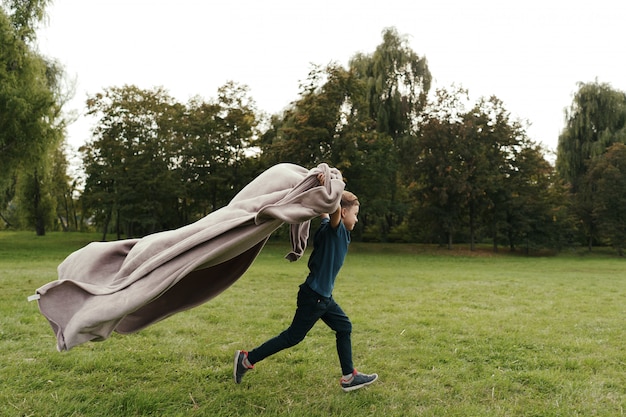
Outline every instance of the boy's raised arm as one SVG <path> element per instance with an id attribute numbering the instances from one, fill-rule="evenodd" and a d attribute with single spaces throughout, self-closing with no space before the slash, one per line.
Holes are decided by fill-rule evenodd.
<path id="1" fill-rule="evenodd" d="M 335 211 L 331 214 L 325 213 L 320 216 L 322 218 L 330 218 L 330 225 L 334 230 L 338 227 L 341 221 L 341 206 L 339 205 Z M 325 184 L 325 177 L 323 173 L 319 173 L 317 177 L 318 180 L 322 186 Z"/>

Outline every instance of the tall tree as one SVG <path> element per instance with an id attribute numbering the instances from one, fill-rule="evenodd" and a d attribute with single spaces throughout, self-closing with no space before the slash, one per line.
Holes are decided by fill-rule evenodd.
<path id="1" fill-rule="evenodd" d="M 566 191 L 556 179 L 554 168 L 545 158 L 543 148 L 530 140 L 522 133 L 519 144 L 514 147 L 515 155 L 511 163 L 511 168 L 502 178 L 502 188 L 497 195 L 504 197 L 492 205 L 493 209 L 488 211 L 493 214 L 488 218 L 495 219 L 492 230 L 494 249 L 500 240 L 505 242 L 512 251 L 521 246 L 526 252 L 540 248 L 560 248 L 565 244 L 572 227 L 566 208 Z"/>
<path id="2" fill-rule="evenodd" d="M 19 38 L 24 41 L 32 41 L 35 37 L 35 32 L 39 23 L 43 21 L 46 16 L 46 9 L 52 0 L 2 0 L 2 3 L 11 15 L 12 24 Z"/>
<path id="3" fill-rule="evenodd" d="M 84 195 L 85 200 L 95 211 L 105 234 L 110 221 L 115 220 L 115 229 L 119 239 L 124 232 L 127 236 L 140 235 L 178 226 L 176 184 L 170 169 L 173 165 L 173 131 L 174 121 L 179 113 L 172 99 L 163 89 L 143 90 L 131 85 L 118 88 L 111 88 L 90 98 L 87 102 L 89 113 L 100 119 L 94 130 L 94 139 L 83 147 L 85 171 L 87 176 Z"/>
<path id="4" fill-rule="evenodd" d="M 222 146 L 216 134 L 220 107 L 217 103 L 207 102 L 196 96 L 187 103 L 185 110 L 181 116 L 176 142 L 178 150 L 177 155 L 177 163 L 175 164 L 176 176 L 180 183 L 179 192 L 181 203 L 180 212 L 182 222 L 188 223 L 194 220 L 199 216 L 204 216 L 215 209 L 219 205 L 218 198 L 218 188 L 226 179 L 220 175 L 219 165 L 226 158 Z"/>
<path id="5" fill-rule="evenodd" d="M 260 146 L 263 153 L 262 159 L 267 166 L 280 162 L 290 162 L 310 166 L 323 162 L 337 164 L 338 160 L 332 153 L 342 146 L 337 142 L 342 128 L 342 109 L 351 95 L 350 74 L 336 64 L 331 64 L 325 67 L 313 66 L 307 78 L 300 86 L 300 98 L 280 116 L 274 116 L 271 128 L 267 130 L 261 139 Z"/>
<path id="6" fill-rule="evenodd" d="M 604 153 L 610 145 L 616 142 L 626 143 L 626 93 L 616 90 L 606 83 L 596 82 L 590 83 L 579 83 L 579 87 L 573 98 L 571 106 L 565 111 L 566 125 L 559 137 L 556 166 L 559 174 L 572 185 L 573 192 L 578 192 L 578 183 L 585 174 L 591 159 Z"/>
<path id="7" fill-rule="evenodd" d="M 50 192 L 51 188 L 50 184 L 51 180 L 48 166 L 43 164 L 28 171 L 21 172 L 18 181 L 18 202 L 21 208 L 20 212 L 24 220 L 25 226 L 34 228 L 37 235 L 41 236 L 45 235 L 47 229 L 51 227 L 54 220 L 55 203 Z"/>
<path id="8" fill-rule="evenodd" d="M 216 209 L 228 203 L 240 189 L 244 187 L 256 174 L 254 164 L 247 163 L 252 159 L 259 137 L 259 128 L 260 118 L 256 104 L 250 95 L 249 87 L 230 81 L 218 89 L 217 102 L 219 109 L 217 116 L 218 121 L 216 135 L 222 145 L 222 151 L 224 155 L 221 172 L 226 176 L 227 181 L 221 184 L 221 192 L 219 206 L 215 203 L 212 209 Z"/>
<path id="9" fill-rule="evenodd" d="M 44 59 L 17 33 L 9 17 L 0 10 L 0 74 L 0 161 L 0 181 L 10 178 L 14 170 L 20 166 L 36 164 L 48 151 L 58 145 L 62 128 L 59 124 L 60 106 L 57 100 L 58 81 L 63 73 L 57 65 Z"/>
<path id="10" fill-rule="evenodd" d="M 460 234 L 466 235 L 472 250 L 479 234 L 493 237 L 495 250 L 500 236 L 506 237 L 511 248 L 522 241 L 528 244 L 533 238 L 533 243 L 537 242 L 538 220 L 553 217 L 553 201 L 546 198 L 552 179 L 552 168 L 543 156 L 541 147 L 530 141 L 520 123 L 512 120 L 508 111 L 497 97 L 481 98 L 469 111 L 465 110 L 468 99 L 466 90 L 457 88 L 451 91 L 437 90 L 436 99 L 422 116 L 423 121 L 416 147 L 417 154 L 406 154 L 415 161 L 408 174 L 414 181 L 410 188 L 416 201 L 411 219 L 413 227 L 431 227 L 431 236 L 442 235 L 450 248 L 454 237 Z"/>
<path id="11" fill-rule="evenodd" d="M 117 235 L 137 236 L 186 224 L 224 205 L 257 173 L 250 152 L 256 141 L 258 119 L 254 102 L 249 96 L 247 87 L 230 82 L 218 89 L 218 98 L 207 102 L 196 97 L 185 106 L 177 102 L 161 88 L 145 90 L 133 86 L 113 87 L 88 99 L 89 113 L 100 119 L 94 130 L 94 138 L 83 147 L 86 181 L 83 201 L 92 211 L 97 224 L 103 229 L 103 240 L 112 224 Z"/>
<path id="12" fill-rule="evenodd" d="M 358 82 L 354 84 L 359 86 L 358 95 L 354 94 L 351 101 L 352 109 L 346 130 L 354 132 L 353 137 L 363 139 L 356 144 L 361 149 L 366 149 L 372 144 L 378 151 L 387 149 L 385 156 L 375 151 L 373 156 L 366 151 L 359 154 L 364 158 L 353 168 L 371 172 L 377 159 L 383 162 L 377 174 L 377 182 L 382 183 L 384 192 L 380 194 L 377 189 L 374 194 L 369 193 L 367 187 L 359 191 L 365 201 L 362 217 L 367 220 L 371 208 L 376 209 L 380 227 L 378 231 L 384 240 L 388 233 L 401 223 L 405 214 L 405 203 L 402 196 L 406 195 L 406 184 L 401 181 L 402 171 L 407 169 L 403 155 L 411 150 L 417 130 L 419 117 L 426 103 L 431 81 L 431 74 L 425 57 L 420 56 L 409 47 L 407 38 L 399 35 L 395 28 L 388 28 L 383 31 L 383 41 L 372 54 L 357 54 L 350 60 L 349 67 L 352 75 Z M 364 177 L 357 171 L 354 176 Z M 381 146 L 373 145 L 380 141 Z"/>
<path id="13" fill-rule="evenodd" d="M 615 143 L 601 156 L 593 160 L 585 179 L 593 188 L 595 196 L 593 210 L 593 214 L 600 232 L 618 252 L 620 256 L 624 256 L 624 250 L 626 246 L 626 145 L 619 143 Z"/>
<path id="14" fill-rule="evenodd" d="M 0 152 L 2 163 L 0 167 L 0 188 L 6 187 L 11 178 L 16 178 L 18 195 L 20 190 L 26 194 L 16 196 L 28 225 L 33 226 L 39 235 L 45 234 L 45 228 L 48 224 L 48 211 L 53 209 L 46 203 L 49 190 L 41 187 L 47 187 L 49 175 L 47 169 L 51 166 L 46 160 L 48 156 L 60 143 L 63 137 L 64 123 L 61 116 L 62 98 L 60 83 L 63 73 L 59 65 L 41 56 L 33 45 L 35 38 L 35 29 L 45 15 L 45 8 L 49 1 L 43 0 L 14 0 L 1 2 L 4 8 L 0 10 L 0 95 Z"/>
<path id="15" fill-rule="evenodd" d="M 584 180 L 592 160 L 605 153 L 609 146 L 614 143 L 626 143 L 626 93 L 613 89 L 609 84 L 596 82 L 590 83 L 579 83 L 579 88 L 574 96 L 572 104 L 566 111 L 566 126 L 559 137 L 556 166 L 558 174 L 570 185 L 573 203 L 571 209 L 579 221 L 581 231 L 585 236 L 590 251 L 597 236 L 598 229 L 593 212 L 595 204 L 594 185 Z"/>
<path id="16" fill-rule="evenodd" d="M 429 106 L 424 114 L 419 137 L 415 144 L 414 151 L 410 154 L 414 162 L 406 173 L 412 195 L 414 199 L 410 222 L 412 230 L 420 230 L 422 240 L 435 239 L 451 248 L 455 238 L 466 223 L 469 191 L 468 186 L 469 173 L 465 161 L 463 148 L 468 136 L 467 127 L 463 120 L 467 98 L 467 91 L 460 89 L 453 91 L 441 89 L 436 92 L 435 101 Z"/>
<path id="17" fill-rule="evenodd" d="M 400 36 L 395 28 L 388 28 L 383 31 L 383 41 L 376 49 L 373 54 L 357 54 L 351 60 L 349 66 L 356 74 L 355 76 L 365 82 L 365 103 L 367 107 L 365 115 L 371 121 L 372 125 L 377 131 L 387 133 L 395 140 L 413 131 L 416 126 L 417 117 L 425 105 L 431 82 L 431 75 L 425 57 L 421 57 L 409 47 L 407 38 Z"/>
<path id="18" fill-rule="evenodd" d="M 183 211 L 188 220 L 192 217 L 203 216 L 227 204 L 232 198 L 257 172 L 249 168 L 249 161 L 254 152 L 253 148 L 257 145 L 259 116 L 254 102 L 250 96 L 248 86 L 228 82 L 218 89 L 218 98 L 207 101 L 197 97 L 188 102 L 181 124 L 178 129 L 179 133 L 176 170 L 180 173 L 179 179 L 183 185 L 185 206 Z"/>
<path id="19" fill-rule="evenodd" d="M 51 168 L 50 172 L 51 184 L 51 195 L 55 202 L 56 210 L 56 216 L 58 224 L 63 231 L 75 231 L 79 230 L 79 215 L 76 203 L 76 197 L 78 194 L 77 186 L 78 178 L 72 178 L 69 174 L 69 164 L 65 147 L 58 147 L 51 157 Z"/>
<path id="20" fill-rule="evenodd" d="M 495 249 L 498 223 L 509 224 L 511 219 L 507 217 L 508 206 L 512 204 L 512 195 L 521 196 L 521 190 L 511 187 L 515 185 L 519 187 L 525 186 L 524 181 L 538 169 L 538 165 L 529 166 L 528 161 L 535 161 L 534 156 L 540 155 L 539 148 L 534 146 L 528 138 L 523 127 L 519 122 L 512 120 L 502 101 L 493 95 L 489 99 L 481 98 L 471 111 L 464 116 L 472 138 L 468 141 L 467 155 L 472 155 L 467 158 L 467 165 L 472 168 L 469 180 L 469 210 L 470 242 L 473 250 L 480 219 L 491 226 Z M 514 230 L 517 226 L 509 225 L 508 230 Z M 512 179 L 520 180 L 515 184 Z"/>
<path id="21" fill-rule="evenodd" d="M 394 28 L 383 31 L 383 41 L 372 54 L 357 54 L 351 60 L 347 70 L 334 63 L 324 68 L 314 67 L 305 83 L 301 87 L 300 98 L 279 117 L 274 116 L 272 126 L 262 138 L 263 161 L 274 163 L 284 161 L 310 165 L 321 162 L 329 162 L 342 170 L 348 186 L 364 202 L 360 217 L 359 228 L 370 227 L 382 240 L 400 222 L 406 209 L 403 205 L 405 186 L 400 180 L 399 154 L 411 148 L 411 141 L 404 139 L 415 134 L 419 115 L 426 100 L 431 78 L 425 58 L 418 56 L 408 45 L 406 38 L 399 36 Z"/>

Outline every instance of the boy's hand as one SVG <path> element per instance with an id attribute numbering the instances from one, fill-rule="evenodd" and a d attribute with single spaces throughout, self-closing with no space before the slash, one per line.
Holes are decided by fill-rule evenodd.
<path id="1" fill-rule="evenodd" d="M 319 173 L 317 176 L 317 178 L 321 186 L 324 186 L 325 184 L 325 176 L 323 173 Z M 324 218 L 328 218 L 331 216 L 327 213 L 323 213 L 319 216 L 323 219 Z"/>

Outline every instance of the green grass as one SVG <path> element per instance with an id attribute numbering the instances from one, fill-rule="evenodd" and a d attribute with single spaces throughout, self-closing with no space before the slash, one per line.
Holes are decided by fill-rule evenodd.
<path id="1" fill-rule="evenodd" d="M 0 416 L 218 416 L 275 415 L 313 416 L 621 416 L 626 406 L 626 263 L 609 253 L 584 256 L 573 254 L 535 258 L 485 252 L 449 251 L 426 246 L 353 244 L 336 286 L 335 297 L 352 319 L 355 363 L 364 372 L 379 372 L 379 381 L 367 388 L 346 394 L 338 388 L 339 368 L 332 333 L 320 322 L 300 345 L 264 360 L 237 385 L 232 382 L 231 360 L 234 349 L 249 349 L 286 328 L 293 314 L 297 287 L 306 275 L 306 259 L 290 264 L 282 258 L 288 245 L 273 243 L 267 246 L 248 272 L 234 286 L 209 303 L 170 318 L 133 335 L 114 335 L 105 342 L 85 344 L 63 353 L 56 352 L 53 332 L 35 304 L 25 300 L 36 288 L 56 278 L 56 266 L 68 254 L 98 235 L 59 234 L 37 237 L 28 233 L 0 232 Z"/>

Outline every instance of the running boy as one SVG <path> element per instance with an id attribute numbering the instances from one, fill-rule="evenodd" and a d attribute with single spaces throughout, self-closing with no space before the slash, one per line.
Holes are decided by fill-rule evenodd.
<path id="1" fill-rule="evenodd" d="M 351 337 L 352 324 L 348 317 L 332 297 L 332 293 L 336 277 L 344 261 L 350 241 L 350 232 L 358 222 L 359 202 L 356 195 L 344 190 L 340 205 L 332 215 L 324 214 L 319 228 L 314 237 L 313 248 L 308 264 L 310 272 L 305 282 L 300 285 L 297 300 L 297 308 L 291 325 L 283 332 L 249 352 L 239 350 L 235 352 L 233 373 L 235 382 L 240 383 L 245 373 L 258 362 L 280 351 L 300 343 L 320 318 L 336 333 L 336 345 L 342 372 L 340 384 L 344 392 L 352 391 L 372 383 L 378 378 L 377 374 L 366 375 L 359 372 L 353 367 Z M 320 174 L 317 179 L 324 185 L 324 175 Z"/>

